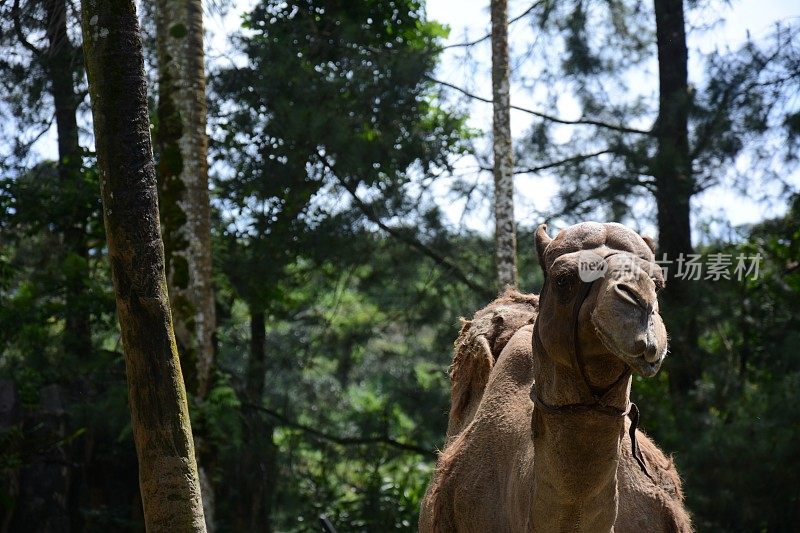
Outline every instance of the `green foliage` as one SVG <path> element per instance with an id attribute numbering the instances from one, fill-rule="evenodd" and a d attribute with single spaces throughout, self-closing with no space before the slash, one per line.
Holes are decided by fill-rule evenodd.
<path id="1" fill-rule="evenodd" d="M 136 489 L 136 474 L 122 358 L 117 346 L 119 341 L 110 276 L 103 246 L 104 238 L 100 209 L 98 175 L 87 156 L 72 182 L 61 181 L 55 163 L 45 161 L 23 171 L 5 173 L 0 180 L 0 264 L 3 270 L 0 285 L 0 377 L 4 378 L 5 394 L 15 392 L 4 406 L 4 423 L 11 423 L 13 439 L 0 446 L 0 461 L 14 463 L 4 471 L 3 478 L 10 483 L 19 476 L 41 476 L 41 461 L 61 457 L 70 475 L 80 467 L 83 475 L 74 477 L 75 500 L 70 510 L 71 518 L 88 530 L 99 524 L 119 524 L 120 516 L 130 517 L 130 502 Z M 64 350 L 68 319 L 79 309 L 88 312 L 93 335 L 91 350 L 76 357 Z M 75 221 L 74 212 L 86 215 L 80 226 L 85 230 L 86 255 L 78 255 L 65 241 L 64 235 L 72 228 L 67 221 Z M 0 488 L 3 499 L 2 512 L 5 518 L 12 507 L 22 514 L 30 497 L 22 496 L 4 481 Z M 54 417 L 39 419 L 46 390 L 56 391 L 64 399 L 63 412 L 53 425 Z M 67 303 L 66 280 L 77 280 L 83 289 L 81 296 Z M 112 495 L 90 510 L 89 485 L 92 491 L 108 490 Z M 35 495 L 41 488 L 23 482 L 23 489 Z M 104 469 L 114 473 L 109 481 L 96 474 Z"/>
<path id="2" fill-rule="evenodd" d="M 419 2 L 408 0 L 400 2 L 361 2 L 345 6 L 337 2 L 262 2 L 245 19 L 246 34 L 236 38 L 249 66 L 216 73 L 212 84 L 218 97 L 216 104 L 225 110 L 216 157 L 234 168 L 236 179 L 219 181 L 220 196 L 240 210 L 248 221 L 246 234 L 269 235 L 275 242 L 294 243 L 303 225 L 316 221 L 319 215 L 308 204 L 321 189 L 343 182 L 354 188 L 360 184 L 376 186 L 389 193 L 406 181 L 409 169 L 423 170 L 447 166 L 447 157 L 456 149 L 462 133 L 463 119 L 435 107 L 429 95 L 431 83 L 425 77 L 435 66 L 438 39 L 445 33 L 440 25 L 424 20 Z M 267 255 L 277 258 L 283 250 L 271 249 Z"/>
<path id="3" fill-rule="evenodd" d="M 0 342 L 4 346 L 3 357 L 14 364 L 34 363 L 51 379 L 59 379 L 59 367 L 46 368 L 44 363 L 60 365 L 65 361 L 60 337 L 63 333 L 67 316 L 75 309 L 67 307 L 64 291 L 66 280 L 77 277 L 86 289 L 81 300 L 72 303 L 89 311 L 96 326 L 106 330 L 112 326 L 113 299 L 106 265 L 101 260 L 103 232 L 98 195 L 94 192 L 99 187 L 94 167 L 84 167 L 77 178 L 81 184 L 62 184 L 53 162 L 43 162 L 17 177 L 12 174 L 0 179 L 0 239 L 2 243 L 3 282 L 0 286 Z M 85 224 L 90 250 L 86 257 L 79 256 L 64 243 L 64 225 L 74 210 L 89 213 Z M 72 361 L 69 363 L 81 365 L 87 361 Z"/>
<path id="4" fill-rule="evenodd" d="M 800 342 L 800 273 L 796 267 L 800 258 L 800 198 L 795 197 L 786 216 L 765 222 L 741 232 L 741 239 L 733 243 L 716 243 L 701 250 L 705 256 L 716 253 L 762 257 L 757 278 L 697 281 L 697 291 L 702 297 L 697 314 L 701 329 L 700 342 L 707 362 L 706 369 L 691 398 L 676 411 L 669 398 L 666 372 L 653 380 L 637 380 L 634 394 L 642 398 L 644 426 L 660 443 L 673 452 L 684 480 L 688 503 L 700 531 L 789 531 L 794 527 L 800 494 L 795 481 L 800 474 L 796 421 L 800 415 L 797 399 L 800 369 L 797 347 Z"/>
<path id="5" fill-rule="evenodd" d="M 236 391 L 230 383 L 227 375 L 221 375 L 217 378 L 202 405 L 194 405 L 191 411 L 193 427 L 201 427 L 208 428 L 208 438 L 225 446 L 242 446 L 242 430 L 239 418 L 241 404 Z"/>
<path id="6" fill-rule="evenodd" d="M 325 258 L 300 258 L 289 266 L 282 281 L 282 297 L 273 304 L 267 323 L 267 370 L 264 405 L 297 424 L 325 433 L 323 437 L 268 415 L 269 422 L 276 425 L 274 440 L 278 453 L 274 521 L 277 530 L 300 531 L 316 529 L 317 515 L 324 512 L 342 530 L 415 529 L 419 505 L 432 468 L 433 452 L 441 445 L 446 419 L 449 385 L 446 374 L 459 317 L 485 304 L 458 284 L 444 283 L 442 273 L 423 257 L 410 255 L 404 244 L 363 231 L 350 235 L 350 247 L 339 246 Z M 220 328 L 220 365 L 234 384 L 245 381 L 248 341 L 246 307 L 235 303 Z M 447 236 L 453 248 L 468 251 L 491 248 L 488 241 Z M 225 453 L 226 470 L 234 469 L 243 451 L 235 445 Z M 491 256 L 483 254 L 479 266 L 486 284 L 492 279 Z M 399 448 L 388 443 L 389 439 L 421 448 L 424 453 Z M 349 440 L 347 445 L 331 438 Z"/>
<path id="7" fill-rule="evenodd" d="M 265 530 L 288 531 L 317 531 L 319 514 L 326 514 L 340 531 L 415 530 L 420 502 L 444 436 L 449 397 L 448 367 L 459 321 L 488 302 L 408 242 L 417 242 L 452 260 L 482 287 L 494 280 L 491 238 L 447 226 L 438 207 L 421 195 L 475 132 L 466 130 L 463 117 L 445 108 L 427 77 L 435 68 L 445 27 L 425 19 L 420 1 L 261 1 L 244 20 L 245 31 L 234 41 L 247 60 L 244 66 L 212 73 L 212 128 L 216 163 L 214 247 L 218 360 L 213 387 L 205 401 L 191 406 L 192 418 L 219 452 L 214 465 L 219 531 Z M 13 382 L 22 418 L 0 430 L 0 505 L 4 511 L 24 502 L 5 483 L 36 463 L 42 449 L 59 448 L 71 477 L 70 522 L 75 530 L 102 531 L 139 529 L 136 464 L 125 381 L 98 200 L 99 182 L 90 154 L 85 154 L 78 183 L 60 182 L 55 162 L 29 163 L 22 135 L 9 141 L 11 159 L 0 163 L 0 377 Z M 655 379 L 635 379 L 634 394 L 641 408 L 643 426 L 674 457 L 683 476 L 688 504 L 700 531 L 790 531 L 799 522 L 798 391 L 800 387 L 800 202 L 794 197 L 788 215 L 738 230 L 734 240 L 703 245 L 701 253 L 762 254 L 759 279 L 697 282 L 699 340 L 707 365 L 692 394 L 679 404 L 669 393 L 669 364 Z M 691 121 L 698 185 L 711 185 L 738 153 L 779 127 L 788 140 L 780 153 L 791 162 L 800 140 L 797 110 L 783 97 L 798 77 L 792 28 L 776 31 L 772 40 L 708 59 L 709 80 L 694 96 Z M 541 78 L 555 90 L 573 90 L 586 115 L 615 123 L 651 117 L 653 107 L 641 100 L 612 104 L 603 87 L 619 88 L 621 75 L 652 55 L 650 13 L 637 1 L 587 2 L 539 3 L 532 13 L 553 45 L 543 56 L 553 59 Z M 562 145 L 550 126 L 537 123 L 517 160 L 530 166 L 575 155 L 575 148 L 608 153 L 561 164 L 564 218 L 625 218 L 633 198 L 648 198 L 653 144 L 649 137 L 591 127 Z M 0 58 L 4 112 L 33 127 L 48 121 L 46 61 L 14 53 Z M 65 356 L 66 280 L 77 276 L 86 290 L 78 305 L 91 311 L 92 347 L 79 361 Z M 46 387 L 65 391 L 63 429 L 55 442 L 38 443 L 35 423 Z M 261 310 L 267 318 L 262 398 L 250 398 L 247 386 L 253 375 L 250 321 Z M 63 242 L 64 221 L 75 211 L 86 213 L 87 255 L 74 254 Z M 520 246 L 521 289 L 535 293 L 541 282 L 532 246 Z M 38 27 L 40 4 L 21 19 L 25 31 Z M 159 155 L 166 172 L 181 167 L 168 150 Z M 259 490 L 272 512 L 257 511 L 253 498 Z M 518 241 L 532 244 L 532 234 L 523 228 Z M 0 17 L 0 29 L 11 29 L 9 17 Z M 1 32 L 4 51 L 13 32 Z M 361 207 L 352 201 L 352 190 L 364 201 Z M 394 231 L 379 232 L 375 219 Z M 178 221 L 183 212 L 161 213 Z M 172 27 L 178 38 L 186 28 Z"/>
<path id="8" fill-rule="evenodd" d="M 234 178 L 216 182 L 223 208 L 215 234 L 217 267 L 223 272 L 229 306 L 221 311 L 219 362 L 242 398 L 248 371 L 248 312 L 267 311 L 267 369 L 263 404 L 283 418 L 242 410 L 246 432 L 260 424 L 276 425 L 272 444 L 277 447 L 275 466 L 265 474 L 275 483 L 273 525 L 280 530 L 316 529 L 318 514 L 325 512 L 342 529 L 376 530 L 414 527 L 432 456 L 409 452 L 383 442 L 393 440 L 433 451 L 446 421 L 439 407 L 447 396 L 444 376 L 451 339 L 448 331 L 471 300 L 459 287 L 438 288 L 441 271 L 418 255 L 409 260 L 407 245 L 376 236 L 363 218 L 365 209 L 413 220 L 420 218 L 420 228 L 401 226 L 396 231 L 456 257 L 459 249 L 443 229 L 434 210 L 421 217 L 406 188 L 414 175 L 446 166 L 464 134 L 463 119 L 435 106 L 428 75 L 436 64 L 437 40 L 447 34 L 442 26 L 425 20 L 418 2 L 365 2 L 344 6 L 337 2 L 262 2 L 246 17 L 238 44 L 248 59 L 248 67 L 218 72 L 212 81 L 220 109 L 226 110 L 214 153 L 235 171 Z M 359 211 L 330 204 L 326 196 L 371 187 L 374 193 Z M 225 448 L 223 461 L 232 472 L 244 452 L 239 444 Z M 435 431 L 418 420 L 437 421 Z M 488 273 L 491 267 L 481 258 L 477 263 Z M 299 428 L 319 428 L 323 436 Z"/>

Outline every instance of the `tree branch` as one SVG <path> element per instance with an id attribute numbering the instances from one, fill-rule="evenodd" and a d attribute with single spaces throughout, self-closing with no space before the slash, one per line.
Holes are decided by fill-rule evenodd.
<path id="1" fill-rule="evenodd" d="M 428 257 L 445 269 L 445 272 L 485 298 L 492 300 L 497 295 L 492 291 L 474 281 L 451 260 L 414 238 L 406 235 L 383 222 L 375 211 L 358 196 L 356 188 L 339 177 L 328 161 L 324 154 L 318 154 L 323 164 L 350 195 L 354 203 L 364 215 L 386 233 Z"/>
<path id="2" fill-rule="evenodd" d="M 563 159 L 551 162 L 538 166 L 525 168 L 521 168 L 514 170 L 514 174 L 520 174 L 535 173 L 554 168 L 571 163 L 580 162 L 605 154 L 614 153 L 613 149 L 610 148 L 587 154 L 580 154 Z M 493 169 L 489 167 L 480 167 L 480 171 L 492 171 Z"/>
<path id="3" fill-rule="evenodd" d="M 447 45 L 442 48 L 443 50 L 461 47 L 470 47 L 487 40 L 491 38 L 491 33 L 487 33 L 481 37 L 472 41 Z M 520 20 L 529 14 L 542 3 L 542 0 L 538 0 L 523 12 L 515 17 L 511 18 L 508 22 L 509 26 Z"/>
<path id="4" fill-rule="evenodd" d="M 44 52 L 28 41 L 24 34 L 19 14 L 19 0 L 14 0 L 12 7 L 12 16 L 15 33 L 19 41 L 23 46 L 25 48 L 32 52 L 37 57 L 39 56 Z"/>
<path id="5" fill-rule="evenodd" d="M 509 107 L 518 111 L 527 113 L 551 122 L 568 125 L 590 125 L 604 128 L 622 133 L 631 133 L 652 136 L 653 132 L 620 125 L 616 125 L 593 119 L 584 119 L 570 120 L 564 119 L 542 112 L 518 106 L 512 105 Z M 428 76 L 425 77 L 433 82 L 457 91 L 473 99 L 486 103 L 493 103 L 492 100 L 475 94 L 453 84 Z"/>
<path id="6" fill-rule="evenodd" d="M 352 187 L 340 180 L 340 182 L 350 195 L 354 202 L 366 217 L 378 226 L 389 235 L 413 248 L 432 259 L 436 263 L 444 268 L 446 273 L 457 279 L 473 290 L 489 299 L 492 299 L 497 295 L 472 280 L 456 265 L 449 259 L 416 239 L 403 234 L 395 228 L 390 227 L 381 220 L 375 212 L 358 197 L 356 191 Z"/>
<path id="7" fill-rule="evenodd" d="M 31 139 L 27 141 L 23 142 L 17 141 L 19 144 L 16 145 L 14 150 L 19 153 L 22 152 L 28 152 L 32 146 L 48 132 L 51 128 L 55 120 L 55 116 L 53 114 L 43 125 L 42 130 L 38 133 Z"/>
<path id="8" fill-rule="evenodd" d="M 415 453 L 426 457 L 433 458 L 437 458 L 437 453 L 433 451 L 414 444 L 399 441 L 387 435 L 366 437 L 343 437 L 334 435 L 297 422 L 278 412 L 264 406 L 245 402 L 245 406 L 261 411 L 279 421 L 283 426 L 300 430 L 317 438 L 345 446 L 355 446 L 375 444 L 382 444 L 402 450 Z"/>
<path id="9" fill-rule="evenodd" d="M 698 127 L 697 140 L 696 144 L 690 152 L 690 161 L 697 159 L 710 145 L 714 133 L 718 128 L 726 111 L 730 111 L 735 99 L 754 87 L 759 86 L 758 79 L 758 75 L 779 55 L 777 50 L 770 56 L 765 58 L 757 63 L 754 71 L 759 73 L 755 76 L 756 82 L 745 84 L 745 82 L 728 84 L 723 91 L 718 104 L 711 117 Z"/>
<path id="10" fill-rule="evenodd" d="M 562 205 L 558 212 L 551 213 L 544 218 L 543 222 L 548 224 L 578 209 L 595 200 L 604 198 L 608 190 L 608 186 L 604 187 L 600 186 L 591 189 L 582 194 L 577 190 L 573 190 L 566 194 L 557 195 L 564 200 Z M 647 180 L 632 178 L 622 178 L 622 181 L 633 187 L 639 186 L 653 192 L 650 182 Z"/>

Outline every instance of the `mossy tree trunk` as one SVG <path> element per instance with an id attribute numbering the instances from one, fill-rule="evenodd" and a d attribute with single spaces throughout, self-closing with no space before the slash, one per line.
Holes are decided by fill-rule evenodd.
<path id="1" fill-rule="evenodd" d="M 212 276 L 207 152 L 208 148 L 206 125 L 207 107 L 205 89 L 202 6 L 200 0 L 156 0 L 156 11 L 159 88 L 157 146 L 160 158 L 158 172 L 168 282 L 175 329 L 188 386 L 198 398 L 204 398 L 208 389 L 214 353 L 213 336 L 215 321 Z"/>
<path id="2" fill-rule="evenodd" d="M 514 214 L 513 167 L 513 152 L 510 125 L 510 87 L 508 29 L 508 0 L 491 0 L 492 81 L 493 95 L 493 144 L 494 160 L 493 171 L 494 177 L 496 236 L 496 265 L 500 289 L 507 285 L 516 286 L 517 282 L 516 249 L 516 234 Z"/>
<path id="3" fill-rule="evenodd" d="M 687 69 L 688 55 L 686 39 L 683 0 L 655 0 L 655 11 L 659 73 L 659 115 L 656 123 L 657 151 L 652 168 L 656 183 L 657 219 L 659 234 L 659 254 L 666 254 L 667 260 L 674 262 L 668 266 L 669 290 L 665 291 L 663 301 L 670 339 L 672 358 L 669 367 L 670 386 L 677 398 L 684 397 L 700 374 L 694 301 L 691 285 L 694 282 L 675 278 L 678 257 L 691 253 L 690 201 L 695 189 L 691 165 L 688 134 L 688 117 L 691 104 Z"/>
<path id="4" fill-rule="evenodd" d="M 157 186 L 150 134 L 141 37 L 133 0 L 82 0 L 82 25 L 86 66 L 89 78 L 98 164 L 100 173 L 105 226 L 126 364 L 133 432 L 139 463 L 139 477 L 145 520 L 148 531 L 206 531 L 185 390 L 173 330 L 168 298 L 158 211 Z"/>
<path id="5" fill-rule="evenodd" d="M 171 306 L 180 358 L 187 389 L 194 396 L 196 405 L 202 405 L 210 386 L 215 349 L 213 336 L 216 323 L 212 277 L 206 122 L 207 108 L 205 89 L 202 4 L 199 0 L 157 0 L 155 6 L 159 83 L 157 145 L 159 156 L 158 172 L 162 230 L 165 248 L 165 262 Z M 214 495 L 211 474 L 215 453 L 203 427 L 197 426 L 195 431 L 200 477 L 203 490 L 205 515 L 210 530 L 213 523 Z"/>

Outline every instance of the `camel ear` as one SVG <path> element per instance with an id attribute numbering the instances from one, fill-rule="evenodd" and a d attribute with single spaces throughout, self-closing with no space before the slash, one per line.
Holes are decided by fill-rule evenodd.
<path id="1" fill-rule="evenodd" d="M 647 236 L 643 236 L 641 237 L 655 255 L 657 249 L 657 245 L 655 241 L 652 237 Z"/>
<path id="2" fill-rule="evenodd" d="M 535 241 L 539 262 L 540 265 L 545 276 L 547 275 L 545 268 L 545 250 L 552 240 L 547 233 L 547 224 L 541 224 L 537 229 L 535 235 Z"/>

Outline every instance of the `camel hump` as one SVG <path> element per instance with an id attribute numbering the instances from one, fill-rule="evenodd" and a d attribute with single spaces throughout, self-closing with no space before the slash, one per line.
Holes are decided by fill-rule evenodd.
<path id="1" fill-rule="evenodd" d="M 451 404 L 447 435 L 448 441 L 462 430 L 473 418 L 484 392 L 490 373 L 503 349 L 516 332 L 525 325 L 533 323 L 537 315 L 539 299 L 537 295 L 524 294 L 512 289 L 507 289 L 503 294 L 484 308 L 476 312 L 472 320 L 462 320 L 462 327 L 459 335 L 454 344 L 454 357 L 450 368 L 451 390 Z"/>

